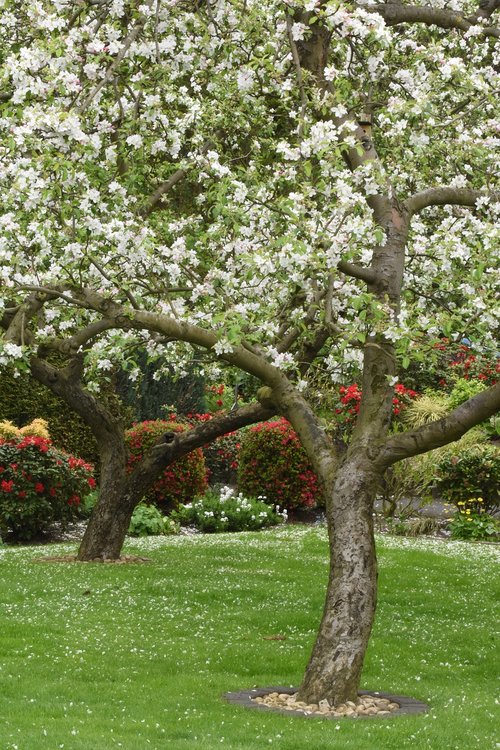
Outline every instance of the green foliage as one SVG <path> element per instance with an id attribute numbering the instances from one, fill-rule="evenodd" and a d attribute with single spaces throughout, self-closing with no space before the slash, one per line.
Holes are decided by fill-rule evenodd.
<path id="1" fill-rule="evenodd" d="M 470 398 L 487 389 L 487 387 L 483 381 L 459 378 L 455 383 L 451 391 L 448 396 L 447 401 L 449 405 L 449 409 L 452 410 Z"/>
<path id="2" fill-rule="evenodd" d="M 178 504 L 188 502 L 205 490 L 207 485 L 206 468 L 202 449 L 196 449 L 172 463 L 167 467 L 148 493 L 145 498 L 146 503 L 157 505 L 163 509 L 176 508 Z M 186 425 L 160 420 L 140 422 L 126 432 L 126 439 L 128 450 L 127 470 L 131 472 L 142 459 L 147 452 L 162 436 L 183 431 L 189 429 Z"/>
<path id="3" fill-rule="evenodd" d="M 134 510 L 128 531 L 129 536 L 152 536 L 178 533 L 178 526 L 173 519 L 169 519 L 163 516 L 159 510 L 154 506 L 141 503 Z"/>
<path id="4" fill-rule="evenodd" d="M 201 497 L 188 504 L 181 505 L 178 511 L 172 513 L 171 517 L 182 525 L 191 525 L 206 533 L 212 533 L 256 530 L 277 524 L 286 519 L 286 512 L 279 513 L 261 498 L 256 499 L 246 498 L 241 494 L 235 495 L 233 489 L 223 486 L 220 490 L 209 490 Z"/>
<path id="5" fill-rule="evenodd" d="M 500 538 L 500 522 L 491 516 L 483 510 L 483 498 L 479 497 L 457 502 L 458 511 L 450 522 L 449 527 L 453 539 L 472 540 L 495 540 Z"/>
<path id="6" fill-rule="evenodd" d="M 19 427 L 37 418 L 47 420 L 52 441 L 57 446 L 70 453 L 81 457 L 94 465 L 98 465 L 98 454 L 97 445 L 90 429 L 78 415 L 48 389 L 40 384 L 28 375 L 24 374 L 16 378 L 9 371 L 3 370 L 0 376 L 0 420 L 10 420 Z"/>
<path id="7" fill-rule="evenodd" d="M 178 414 L 187 414 L 191 412 L 201 412 L 205 411 L 204 394 L 204 381 L 192 367 L 185 377 L 174 377 L 174 370 L 170 367 L 170 375 L 164 374 L 158 375 L 161 362 L 148 362 L 146 354 L 142 351 L 137 358 L 137 376 L 134 381 L 128 373 L 119 373 L 117 380 L 117 392 L 133 413 L 133 419 L 138 421 L 160 419 L 165 417 L 165 412 L 171 410 L 173 404 Z"/>
<path id="8" fill-rule="evenodd" d="M 431 501 L 431 491 L 434 483 L 435 469 L 435 457 L 428 453 L 406 459 L 397 463 L 386 471 L 380 491 L 383 503 L 384 516 L 391 518 L 397 515 L 401 520 L 415 513 L 414 499 L 418 498 L 421 506 Z"/>
<path id="9" fill-rule="evenodd" d="M 90 516 L 97 501 L 99 496 L 99 489 L 95 489 L 86 495 L 83 499 L 81 510 L 82 515 L 87 518 Z"/>
<path id="10" fill-rule="evenodd" d="M 499 505 L 500 497 L 499 493 L 500 481 L 500 447 L 492 443 L 483 443 L 478 445 L 445 453 L 437 464 L 437 474 L 436 489 L 444 499 L 455 504 L 477 497 L 483 498 L 485 509 L 492 509 Z"/>
<path id="11" fill-rule="evenodd" d="M 245 495 L 253 497 L 264 495 L 267 502 L 289 510 L 314 507 L 322 501 L 317 478 L 297 435 L 287 420 L 280 419 L 275 421 L 261 423 L 247 430 L 242 438 L 239 456 L 238 479 L 238 487 Z"/>
<path id="12" fill-rule="evenodd" d="M 78 517 L 81 498 L 95 485 L 92 466 L 55 448 L 46 438 L 26 435 L 6 441 L 0 439 L 0 526 L 4 531 L 9 531 L 12 538 L 17 541 L 23 541 L 35 538 L 46 532 L 54 522 L 66 523 Z"/>

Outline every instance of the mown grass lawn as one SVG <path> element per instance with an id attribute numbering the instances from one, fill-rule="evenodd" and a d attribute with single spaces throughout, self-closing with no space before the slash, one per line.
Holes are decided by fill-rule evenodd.
<path id="1" fill-rule="evenodd" d="M 357 721 L 296 718 L 240 708 L 223 701 L 222 693 L 256 686 L 297 685 L 302 675 L 321 613 L 327 570 L 326 532 L 318 528 L 290 526 L 260 533 L 162 538 L 129 542 L 126 552 L 150 556 L 153 563 L 121 565 L 42 563 L 33 561 L 41 555 L 73 552 L 72 544 L 0 549 L 0 750 L 108 750 L 116 747 L 126 750 L 214 750 L 221 747 L 250 750 L 272 747 L 282 750 L 400 750 L 404 748 L 442 750 L 488 750 L 500 746 L 495 736 L 497 657 L 495 631 L 498 620 L 498 546 L 379 537 L 380 593 L 377 620 L 364 671 L 363 688 L 409 695 L 431 704 L 428 715 Z M 266 636 L 279 635 L 286 640 L 265 640 Z"/>

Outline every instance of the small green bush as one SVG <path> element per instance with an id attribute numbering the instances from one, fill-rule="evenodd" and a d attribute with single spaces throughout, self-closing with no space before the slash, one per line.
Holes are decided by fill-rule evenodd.
<path id="1" fill-rule="evenodd" d="M 500 538 L 500 522 L 492 517 L 484 511 L 484 505 L 483 498 L 480 497 L 458 502 L 458 510 L 453 518 L 450 522 L 449 527 L 452 539 L 471 540 L 479 541 L 484 540 L 495 540 Z"/>
<path id="2" fill-rule="evenodd" d="M 168 466 L 145 497 L 146 503 L 156 505 L 165 510 L 175 508 L 181 503 L 189 502 L 196 496 L 204 492 L 207 486 L 206 468 L 202 449 L 196 449 Z M 160 420 L 140 422 L 126 432 L 126 438 L 128 450 L 128 458 L 127 469 L 130 473 L 142 459 L 144 455 L 158 440 L 162 435 L 180 432 L 189 429 L 186 425 Z"/>
<path id="3" fill-rule="evenodd" d="M 172 534 L 178 533 L 178 526 L 173 519 L 166 518 L 155 506 L 140 503 L 134 510 L 128 531 L 128 535 L 137 537 Z"/>
<path id="4" fill-rule="evenodd" d="M 172 513 L 171 517 L 182 525 L 193 526 L 206 533 L 231 532 L 249 530 L 256 530 L 283 522 L 286 518 L 286 511 L 279 513 L 262 499 L 252 499 L 246 498 L 241 494 L 235 495 L 233 488 L 223 487 L 219 490 L 209 490 L 201 497 L 188 504 L 181 505 L 178 511 Z"/>
<path id="5" fill-rule="evenodd" d="M 247 430 L 242 439 L 239 453 L 238 488 L 249 497 L 265 496 L 267 502 L 289 510 L 315 507 L 321 500 L 318 480 L 296 433 L 288 421 L 283 419 L 261 423 Z"/>
<path id="6" fill-rule="evenodd" d="M 492 443 L 483 443 L 454 452 L 445 454 L 438 462 L 436 488 L 439 494 L 447 501 L 455 504 L 472 498 L 479 497 L 483 498 L 485 510 L 489 510 L 498 507 L 500 500 L 500 448 Z"/>
<path id="7" fill-rule="evenodd" d="M 38 537 L 47 531 L 54 522 L 65 524 L 79 516 L 80 504 L 82 499 L 95 485 L 92 466 L 79 459 L 55 448 L 48 439 L 39 436 L 26 435 L 8 440 L 0 439 L 0 527 L 5 535 L 7 531 L 15 541 L 25 541 Z"/>

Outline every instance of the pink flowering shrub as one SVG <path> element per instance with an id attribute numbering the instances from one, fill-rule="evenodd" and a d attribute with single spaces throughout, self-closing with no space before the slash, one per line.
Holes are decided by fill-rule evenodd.
<path id="1" fill-rule="evenodd" d="M 238 482 L 238 489 L 247 496 L 254 497 L 264 496 L 268 504 L 276 505 L 283 509 L 289 510 L 314 507 L 321 502 L 321 494 L 319 489 L 318 480 L 296 433 L 286 419 L 282 418 L 275 421 L 263 422 L 247 430 L 242 439 L 239 455 Z"/>
<path id="2" fill-rule="evenodd" d="M 0 437 L 0 527 L 3 533 L 9 532 L 12 538 L 18 541 L 26 541 L 39 536 L 46 532 L 55 521 L 64 524 L 78 517 L 81 500 L 95 487 L 92 466 L 80 459 L 68 454 L 54 446 L 48 438 L 32 435 L 21 435 L 7 440 Z"/>
<path id="3" fill-rule="evenodd" d="M 180 458 L 167 467 L 145 497 L 145 502 L 157 505 L 163 509 L 177 508 L 179 504 L 189 502 L 196 496 L 203 493 L 207 486 L 207 475 L 203 453 L 201 449 L 197 449 Z M 190 427 L 173 421 L 159 420 L 150 420 L 136 424 L 126 432 L 126 438 L 128 450 L 127 470 L 131 472 L 142 459 L 145 453 L 166 433 L 181 432 Z"/>

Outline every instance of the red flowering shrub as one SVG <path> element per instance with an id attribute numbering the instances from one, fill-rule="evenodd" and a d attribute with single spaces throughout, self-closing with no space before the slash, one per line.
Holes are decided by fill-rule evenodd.
<path id="1" fill-rule="evenodd" d="M 500 376 L 500 360 L 493 362 L 480 354 L 474 353 L 472 349 L 462 343 L 451 357 L 448 366 L 448 374 L 450 377 L 444 379 L 444 385 L 448 385 L 451 379 L 451 386 L 458 379 L 466 379 L 464 380 L 476 379 L 482 382 L 487 386 L 494 385 L 498 380 Z"/>
<path id="2" fill-rule="evenodd" d="M 339 400 L 335 411 L 337 424 L 341 426 L 351 426 L 354 422 L 359 411 L 362 394 L 361 390 L 356 382 L 348 386 L 340 386 L 339 391 Z M 395 385 L 393 401 L 393 416 L 397 417 L 412 400 L 418 396 L 417 392 L 399 383 Z"/>
<path id="3" fill-rule="evenodd" d="M 490 354 L 480 352 L 474 349 L 466 343 L 458 343 L 451 341 L 447 338 L 443 338 L 433 345 L 424 361 L 411 363 L 405 374 L 405 380 L 410 383 L 418 390 L 422 391 L 429 388 L 451 390 L 458 379 L 473 380 L 479 380 L 487 386 L 495 385 L 500 376 L 500 359 Z"/>
<path id="4" fill-rule="evenodd" d="M 24 435 L 8 440 L 0 439 L 0 527 L 4 533 L 9 531 L 12 538 L 19 541 L 30 540 L 46 532 L 54 522 L 66 523 L 77 517 L 81 500 L 85 496 L 96 486 L 91 465 L 54 447 L 48 438 L 31 435 Z"/>
<path id="5" fill-rule="evenodd" d="M 238 489 L 248 497 L 264 496 L 267 503 L 280 506 L 280 508 L 289 510 L 314 507 L 321 499 L 317 476 L 313 471 L 307 456 L 295 431 L 286 419 L 261 423 L 247 430 L 242 438 L 239 456 L 238 481 Z"/>
<path id="6" fill-rule="evenodd" d="M 176 508 L 181 503 L 190 502 L 195 495 L 203 494 L 207 486 L 206 468 L 202 449 L 196 449 L 176 461 L 166 468 L 149 493 L 144 497 L 146 502 L 155 504 L 164 509 Z M 181 432 L 189 427 L 172 421 L 155 420 L 138 423 L 125 433 L 128 449 L 128 457 L 127 468 L 130 473 L 142 459 L 144 455 L 158 440 L 164 433 Z"/>

